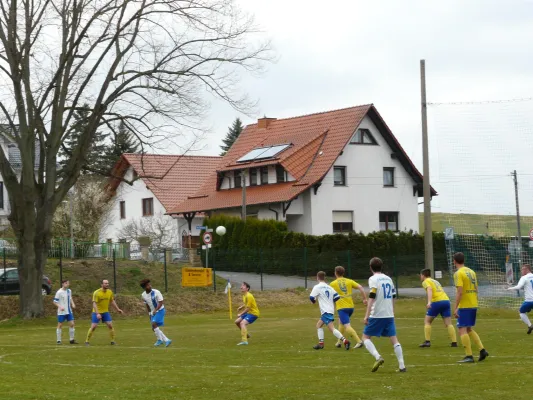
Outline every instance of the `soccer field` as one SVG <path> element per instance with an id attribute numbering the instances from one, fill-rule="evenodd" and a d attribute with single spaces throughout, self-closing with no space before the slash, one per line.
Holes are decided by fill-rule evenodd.
<path id="1" fill-rule="evenodd" d="M 174 341 L 170 348 L 153 348 L 155 338 L 149 327 L 148 318 L 122 318 L 115 321 L 118 346 L 110 347 L 107 327 L 98 327 L 90 347 L 68 344 L 68 329 L 63 329 L 63 345 L 55 345 L 55 319 L 27 322 L 5 322 L 0 324 L 0 398 L 5 399 L 218 399 L 376 399 L 491 399 L 526 398 L 530 386 L 529 377 L 533 362 L 533 336 L 525 335 L 526 327 L 520 321 L 515 310 L 480 310 L 477 330 L 491 356 L 484 362 L 466 365 L 455 364 L 463 355 L 463 348 L 450 348 L 445 329 L 440 321 L 434 321 L 432 347 L 428 349 L 417 348 L 423 340 L 424 300 L 399 300 L 397 307 L 398 336 L 403 347 L 408 373 L 396 374 L 397 362 L 388 339 L 374 339 L 386 363 L 377 373 L 369 372 L 374 360 L 364 348 L 350 351 L 334 348 L 334 336 L 326 330 L 326 349 L 317 351 L 311 348 L 317 342 L 315 324 L 319 316 L 318 307 L 312 305 L 290 308 L 262 310 L 262 317 L 250 327 L 250 346 L 236 346 L 241 334 L 225 314 L 212 314 L 167 316 L 165 333 Z M 76 339 L 82 343 L 89 325 L 89 320 L 77 320 Z M 357 310 L 353 324 L 359 334 L 362 330 L 362 310 Z"/>

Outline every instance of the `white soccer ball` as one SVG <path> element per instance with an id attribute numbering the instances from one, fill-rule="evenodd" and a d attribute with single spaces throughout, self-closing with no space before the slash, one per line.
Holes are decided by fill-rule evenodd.
<path id="1" fill-rule="evenodd" d="M 223 226 L 218 226 L 216 229 L 216 233 L 220 236 L 226 235 L 225 234 L 226 232 L 226 228 Z"/>

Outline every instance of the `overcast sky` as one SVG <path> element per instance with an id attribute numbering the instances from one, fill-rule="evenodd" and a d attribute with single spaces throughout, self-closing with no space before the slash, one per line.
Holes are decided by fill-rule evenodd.
<path id="1" fill-rule="evenodd" d="M 360 1 L 238 0 L 244 10 L 255 15 L 257 23 L 273 43 L 278 59 L 260 78 L 247 77 L 241 82 L 251 97 L 259 101 L 257 115 L 252 118 L 238 114 L 227 105 L 213 100 L 208 122 L 212 131 L 200 154 L 218 155 L 221 141 L 235 117 L 240 116 L 245 124 L 253 122 L 258 115 L 281 118 L 369 103 L 373 102 L 410 157 L 422 169 L 421 148 L 419 59 L 426 58 L 428 102 L 482 101 L 533 97 L 533 0 L 451 0 L 444 2 L 410 0 Z M 508 146 L 504 157 L 499 152 L 500 144 L 491 139 L 488 144 L 472 149 L 469 169 L 464 164 L 458 168 L 456 159 L 445 156 L 466 133 L 465 126 L 474 126 L 471 118 L 484 120 L 484 127 L 466 147 L 477 144 L 481 136 L 497 134 L 494 124 L 495 113 L 500 114 L 502 105 L 490 108 L 444 107 L 430 107 L 430 134 L 433 183 L 442 196 L 435 202 L 435 211 L 448 211 L 466 206 L 457 204 L 456 199 L 468 195 L 455 184 L 456 195 L 451 195 L 450 176 L 468 176 L 468 180 L 481 169 L 488 168 L 487 175 L 508 174 L 510 166 L 526 174 L 531 157 L 521 153 L 516 161 L 511 157 L 513 146 Z M 519 150 L 532 145 L 524 138 L 533 137 L 533 102 L 529 101 L 507 108 L 498 117 L 499 127 L 506 126 L 509 115 L 522 134 L 514 142 Z M 511 143 L 514 133 L 512 129 L 501 132 Z M 482 211 L 494 212 L 498 210 L 486 203 Z M 533 198 L 533 184 L 523 184 L 531 190 L 529 198 Z M 503 197 L 491 205 L 508 203 Z M 462 121 L 457 131 L 451 121 Z M 530 208 L 529 214 L 533 214 L 533 204 L 523 207 Z M 497 160 L 491 160 L 494 154 L 500 154 Z M 483 159 L 485 164 L 476 162 L 477 158 Z"/>

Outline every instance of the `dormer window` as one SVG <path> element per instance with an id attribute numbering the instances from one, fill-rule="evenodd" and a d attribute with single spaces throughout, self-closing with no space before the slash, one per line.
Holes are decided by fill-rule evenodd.
<path id="1" fill-rule="evenodd" d="M 350 144 L 377 145 L 377 143 L 372 135 L 369 129 L 367 129 L 361 128 L 363 129 L 358 129 L 352 137 L 350 141 Z"/>

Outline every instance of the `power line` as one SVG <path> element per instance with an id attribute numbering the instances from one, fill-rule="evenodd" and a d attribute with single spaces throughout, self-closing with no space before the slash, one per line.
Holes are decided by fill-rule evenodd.
<path id="1" fill-rule="evenodd" d="M 533 101 L 533 97 L 526 98 L 521 98 L 501 100 L 497 100 L 475 101 L 453 102 L 428 102 L 427 105 L 435 106 L 448 105 L 479 105 L 494 104 L 515 103 L 522 102 Z"/>

